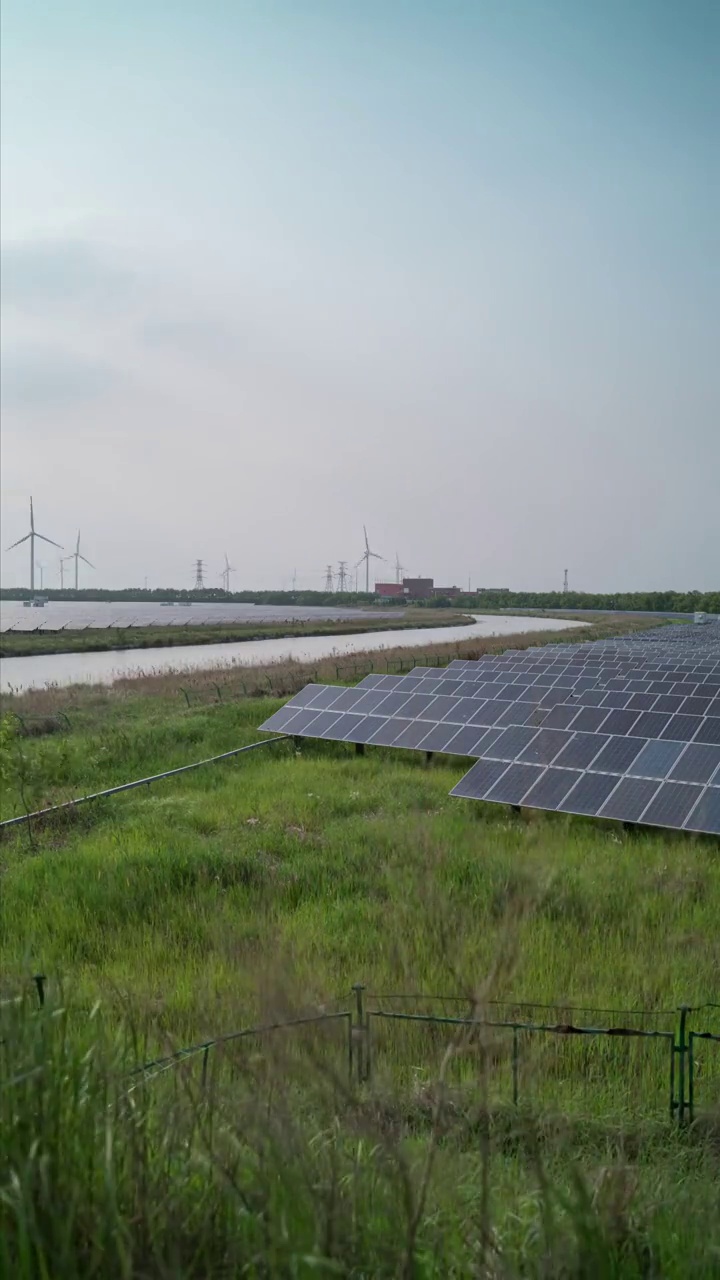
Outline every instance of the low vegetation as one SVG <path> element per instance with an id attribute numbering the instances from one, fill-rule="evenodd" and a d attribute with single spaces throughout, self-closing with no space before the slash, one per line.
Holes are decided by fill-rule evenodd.
<path id="1" fill-rule="evenodd" d="M 227 1044 L 212 1051 L 204 1084 L 200 1056 L 143 1077 L 127 1075 L 137 1063 L 253 1025 L 353 1007 L 352 984 L 365 984 L 367 1005 L 398 993 L 462 997 L 459 1007 L 480 1022 L 529 1001 L 536 1021 L 586 1005 L 599 1025 L 675 1026 L 677 1005 L 718 1001 L 720 886 L 718 842 L 466 803 L 447 796 L 465 762 L 378 750 L 358 759 L 349 746 L 286 742 L 15 830 L 0 843 L 0 971 L 6 1004 L 0 1008 L 0 1275 L 346 1277 L 714 1277 L 720 1262 L 720 1045 L 698 1049 L 698 1119 L 683 1130 L 667 1116 L 667 1058 L 661 1041 L 524 1044 L 519 1107 L 511 1106 L 509 1040 L 502 1030 L 379 1024 L 369 1082 L 349 1081 L 345 1034 L 336 1022 Z M 239 673 L 199 673 L 192 689 L 173 676 L 96 689 L 44 691 L 5 701 L 0 755 L 4 817 L 257 741 L 259 724 L 280 704 L 280 687 L 308 677 L 291 666 L 242 688 Z M 31 974 L 47 974 L 47 1004 L 38 1010 Z M 693 1025 L 718 1030 L 716 1012 L 708 1008 Z M 399 1009 L 443 1008 L 442 1002 L 405 1000 Z"/>

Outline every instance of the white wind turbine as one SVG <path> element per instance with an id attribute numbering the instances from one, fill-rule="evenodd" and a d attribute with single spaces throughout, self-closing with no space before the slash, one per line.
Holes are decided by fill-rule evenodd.
<path id="1" fill-rule="evenodd" d="M 31 496 L 30 501 L 30 532 L 7 548 L 8 551 L 16 547 L 29 540 L 30 542 L 30 590 L 34 593 L 35 585 L 35 553 L 34 546 L 36 538 L 62 549 L 62 544 L 58 544 L 44 535 L 37 533 L 34 526 L 34 518 L 33 501 Z"/>
<path id="2" fill-rule="evenodd" d="M 366 570 L 366 593 L 369 593 L 369 578 L 370 558 L 376 558 L 380 560 L 385 559 L 380 555 L 370 550 L 366 528 L 367 527 L 363 526 L 364 537 L 365 541 L 365 551 L 355 566 L 357 569 L 364 561 Z"/>
<path id="3" fill-rule="evenodd" d="M 75 560 L 74 585 L 74 589 L 78 591 L 78 577 L 79 561 L 81 560 L 94 570 L 95 566 L 80 553 L 80 529 L 78 532 L 75 552 L 69 554 L 64 560 Z"/>
<path id="4" fill-rule="evenodd" d="M 220 575 L 220 576 L 223 581 L 223 588 L 226 593 L 230 593 L 230 574 L 236 571 L 234 567 L 230 565 L 227 553 L 225 551 L 225 566 Z"/>

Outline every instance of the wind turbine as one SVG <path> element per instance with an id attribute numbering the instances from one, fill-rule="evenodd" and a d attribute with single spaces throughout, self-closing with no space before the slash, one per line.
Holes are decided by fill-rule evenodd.
<path id="1" fill-rule="evenodd" d="M 74 585 L 74 589 L 78 591 L 78 578 L 79 560 L 81 560 L 94 570 L 95 566 L 81 554 L 79 549 L 80 545 L 80 529 L 78 531 L 76 546 L 76 550 L 64 559 L 75 561 Z"/>
<path id="2" fill-rule="evenodd" d="M 225 554 L 225 566 L 220 575 L 220 576 L 223 581 L 223 588 L 226 593 L 229 593 L 230 589 L 230 574 L 236 571 L 234 567 L 230 565 L 226 551 Z"/>
<path id="3" fill-rule="evenodd" d="M 35 562 L 34 543 L 36 538 L 48 542 L 49 544 L 62 549 L 62 544 L 58 544 L 44 535 L 37 533 L 34 526 L 34 518 L 33 501 L 31 496 L 30 501 L 30 532 L 7 548 L 8 551 L 14 548 L 28 540 L 30 541 L 30 590 L 34 593 L 35 579 Z"/>
<path id="4" fill-rule="evenodd" d="M 363 526 L 364 537 L 365 541 L 365 551 L 355 566 L 357 569 L 364 561 L 366 569 L 366 593 L 369 593 L 369 578 L 370 558 L 376 558 L 381 560 L 385 559 L 377 553 L 371 551 L 369 545 L 367 532 L 365 526 Z"/>

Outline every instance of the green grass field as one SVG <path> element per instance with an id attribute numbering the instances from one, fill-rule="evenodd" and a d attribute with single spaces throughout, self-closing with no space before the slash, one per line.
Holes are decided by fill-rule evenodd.
<path id="1" fill-rule="evenodd" d="M 376 750 L 359 759 L 348 746 L 286 743 L 78 809 L 70 818 L 15 831 L 0 844 L 0 996 L 28 995 L 3 1009 L 0 1198 L 0 1275 L 49 1276 L 716 1276 L 720 1271 L 720 1044 L 698 1048 L 698 1121 L 683 1132 L 667 1117 L 667 1056 L 660 1042 L 523 1040 L 520 1107 L 510 1106 L 509 1038 L 500 1030 L 456 1036 L 450 1028 L 377 1023 L 370 1082 L 349 1085 L 343 1023 L 214 1050 L 204 1091 L 196 1058 L 129 1093 L 125 1073 L 135 1062 L 260 1022 L 351 1006 L 352 983 L 378 994 L 458 995 L 477 1018 L 540 1004 L 632 1012 L 581 1017 L 595 1025 L 676 1026 L 676 1006 L 720 1000 L 720 863 L 718 842 L 480 805 L 448 798 L 466 762 Z M 170 677 L 116 695 L 106 690 L 30 696 L 17 709 L 42 706 L 47 732 L 22 737 L 8 716 L 2 743 L 2 816 L 57 802 L 249 743 L 280 700 L 260 697 L 187 705 Z M 36 971 L 48 975 L 48 1005 L 37 1014 L 29 978 Z M 405 1001 L 395 1008 L 440 1011 L 438 1002 Z M 693 1023 L 718 1032 L 717 1009 Z M 69 721 L 50 721 L 54 699 Z"/>

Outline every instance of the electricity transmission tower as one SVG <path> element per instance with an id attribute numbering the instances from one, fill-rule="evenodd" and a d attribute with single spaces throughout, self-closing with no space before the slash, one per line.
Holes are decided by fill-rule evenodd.
<path id="1" fill-rule="evenodd" d="M 326 568 L 325 587 L 325 592 L 333 592 L 334 588 L 334 578 L 332 565 L 328 564 Z"/>
<path id="2" fill-rule="evenodd" d="M 343 560 L 339 562 L 338 573 L 337 577 L 338 581 L 338 592 L 346 592 L 348 589 L 348 577 L 347 562 Z"/>
<path id="3" fill-rule="evenodd" d="M 203 575 L 204 568 L 203 559 L 197 559 L 195 567 L 195 572 L 196 574 L 194 588 L 196 590 L 203 590 L 205 586 Z"/>

